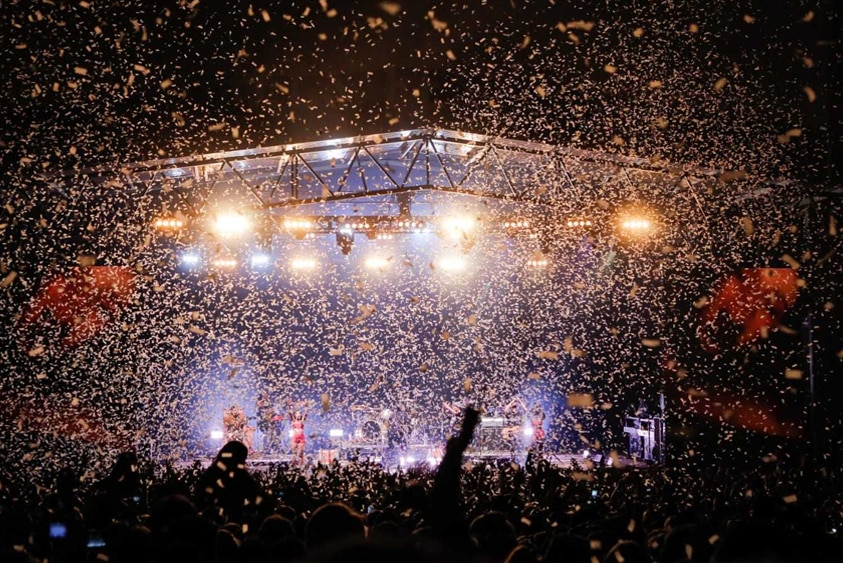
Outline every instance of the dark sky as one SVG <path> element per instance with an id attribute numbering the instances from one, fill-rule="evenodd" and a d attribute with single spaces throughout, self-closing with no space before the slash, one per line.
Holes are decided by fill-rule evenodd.
<path id="1" fill-rule="evenodd" d="M 470 2 L 193 1 L 56 2 L 3 2 L 0 31 L 7 54 L 2 68 L 4 166 L 10 172 L 37 170 L 301 141 L 422 126 L 437 126 L 635 154 L 807 180 L 819 184 L 840 181 L 840 167 L 833 151 L 840 121 L 840 14 L 834 1 L 632 2 L 482 0 Z"/>

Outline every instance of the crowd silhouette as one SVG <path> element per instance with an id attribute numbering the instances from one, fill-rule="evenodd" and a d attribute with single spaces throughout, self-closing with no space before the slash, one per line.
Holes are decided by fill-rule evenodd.
<path id="1" fill-rule="evenodd" d="M 145 563 L 232 562 L 264 563 L 287 562 L 530 562 L 623 563 L 839 561 L 842 551 L 836 528 L 841 516 L 840 486 L 834 476 L 767 459 L 754 469 L 737 471 L 717 466 L 694 472 L 681 468 L 560 468 L 534 458 L 526 469 L 509 462 L 469 464 L 462 459 L 478 421 L 479 413 L 467 408 L 460 432 L 451 440 L 437 469 L 418 467 L 390 473 L 375 463 L 356 461 L 300 469 L 282 464 L 251 473 L 246 467 L 248 450 L 241 442 L 228 442 L 210 465 L 153 472 L 133 453 L 120 454 L 109 474 L 85 487 L 72 470 L 62 470 L 50 491 L 9 477 L 0 481 L 0 561 Z"/>

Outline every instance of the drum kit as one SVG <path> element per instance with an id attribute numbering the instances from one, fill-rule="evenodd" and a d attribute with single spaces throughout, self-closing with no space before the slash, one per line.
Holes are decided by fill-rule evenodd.
<path id="1" fill-rule="evenodd" d="M 348 442 L 348 446 L 367 447 L 382 447 L 399 445 L 404 446 L 428 446 L 435 437 L 431 431 L 428 422 L 421 412 L 415 409 L 402 410 L 398 409 L 394 410 L 387 408 L 382 409 L 359 405 L 352 405 L 351 410 L 355 429 L 352 436 Z"/>

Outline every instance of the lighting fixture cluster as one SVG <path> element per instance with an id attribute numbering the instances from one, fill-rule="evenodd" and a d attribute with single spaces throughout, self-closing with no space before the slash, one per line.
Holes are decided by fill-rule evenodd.
<path id="1" fill-rule="evenodd" d="M 284 219 L 284 227 L 288 230 L 292 231 L 305 230 L 311 230 L 314 226 L 314 221 L 308 218 L 291 218 L 293 217 Z"/>
<path id="2" fill-rule="evenodd" d="M 531 268 L 544 268 L 548 266 L 548 260 L 544 258 L 534 258 L 527 261 L 527 266 Z"/>
<path id="3" fill-rule="evenodd" d="M 238 265 L 238 261 L 234 258 L 221 257 L 217 257 L 212 260 L 212 266 L 216 268 L 223 269 L 235 269 Z"/>
<path id="4" fill-rule="evenodd" d="M 156 229 L 163 230 L 177 230 L 183 228 L 185 225 L 184 221 L 176 218 L 166 217 L 162 217 L 155 219 L 153 224 Z"/>
<path id="5" fill-rule="evenodd" d="M 627 218 L 622 223 L 622 227 L 627 230 L 634 231 L 645 231 L 651 229 L 651 223 L 648 219 L 640 218 Z"/>
<path id="6" fill-rule="evenodd" d="M 589 220 L 577 219 L 579 220 L 568 220 L 566 224 L 568 228 L 577 228 L 588 227 L 592 226 L 592 222 Z"/>
<path id="7" fill-rule="evenodd" d="M 527 228 L 530 226 L 530 222 L 524 219 L 519 219 L 517 220 L 507 220 L 502 223 L 505 229 L 516 229 Z"/>

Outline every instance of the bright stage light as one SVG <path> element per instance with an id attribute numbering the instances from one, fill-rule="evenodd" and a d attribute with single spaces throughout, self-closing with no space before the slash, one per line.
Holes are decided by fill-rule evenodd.
<path id="1" fill-rule="evenodd" d="M 330 429 L 329 432 L 329 436 L 332 438 L 339 438 L 343 437 L 344 433 L 343 429 Z"/>
<path id="2" fill-rule="evenodd" d="M 525 427 L 523 430 L 523 435 L 526 437 L 530 437 L 532 436 L 534 432 L 532 427 Z"/>
<path id="3" fill-rule="evenodd" d="M 251 263 L 252 267 L 261 268 L 259 267 L 264 267 L 270 264 L 271 258 L 268 254 L 256 254 L 251 257 Z"/>
<path id="4" fill-rule="evenodd" d="M 530 226 L 530 222 L 525 219 L 517 219 L 513 220 L 508 220 L 503 222 L 503 227 L 506 229 L 518 229 L 527 228 Z"/>
<path id="5" fill-rule="evenodd" d="M 311 270 L 316 269 L 317 263 L 314 259 L 308 258 L 293 258 L 290 263 L 290 267 L 294 270 Z"/>
<path id="6" fill-rule="evenodd" d="M 227 257 L 219 257 L 212 260 L 212 264 L 215 268 L 224 269 L 233 269 L 237 267 L 238 263 L 235 258 Z"/>
<path id="7" fill-rule="evenodd" d="M 218 441 L 223 439 L 224 435 L 223 431 L 219 430 L 213 430 L 210 432 L 210 436 L 212 440 L 216 440 Z"/>
<path id="8" fill-rule="evenodd" d="M 582 455 L 583 459 L 588 459 L 590 455 L 591 455 L 589 450 L 588 449 L 584 449 L 586 450 L 583 450 Z"/>
<path id="9" fill-rule="evenodd" d="M 414 464 L 415 462 L 416 461 L 414 457 L 410 456 L 409 455 L 406 459 L 406 463 L 410 465 Z"/>
<path id="10" fill-rule="evenodd" d="M 575 228 L 590 227 L 592 224 L 591 220 L 578 219 L 574 220 L 568 220 L 566 224 L 568 228 Z"/>
<path id="11" fill-rule="evenodd" d="M 179 219 L 171 217 L 161 217 L 154 220 L 153 225 L 156 229 L 166 231 L 172 231 L 180 229 L 184 226 L 184 222 Z"/>
<path id="12" fill-rule="evenodd" d="M 366 268 L 373 270 L 382 270 L 388 267 L 390 262 L 387 258 L 373 256 L 366 259 L 365 264 Z"/>
<path id="13" fill-rule="evenodd" d="M 630 217 L 623 220 L 621 224 L 622 228 L 627 231 L 633 233 L 644 233 L 650 230 L 652 226 L 651 221 L 642 217 Z"/>
<path id="14" fill-rule="evenodd" d="M 248 217 L 236 212 L 224 212 L 217 215 L 214 224 L 214 229 L 218 236 L 222 238 L 233 238 L 244 235 L 250 228 L 250 222 Z"/>
<path id="15" fill-rule="evenodd" d="M 464 258 L 460 256 L 446 256 L 439 259 L 436 263 L 439 269 L 448 272 L 459 272 L 465 270 L 466 266 L 466 262 Z"/>
<path id="16" fill-rule="evenodd" d="M 181 256 L 181 262 L 185 265 L 190 267 L 198 265 L 200 261 L 200 255 L 193 253 L 186 253 Z"/>
<path id="17" fill-rule="evenodd" d="M 284 228 L 293 235 L 297 239 L 302 239 L 307 237 L 312 234 L 311 232 L 315 225 L 314 221 L 309 218 L 299 217 L 289 217 L 284 220 Z"/>
<path id="18" fill-rule="evenodd" d="M 445 217 L 442 221 L 442 228 L 444 233 L 451 238 L 457 239 L 465 236 L 471 233 L 475 230 L 477 225 L 474 218 L 467 216 L 452 216 L 450 217 Z"/>

